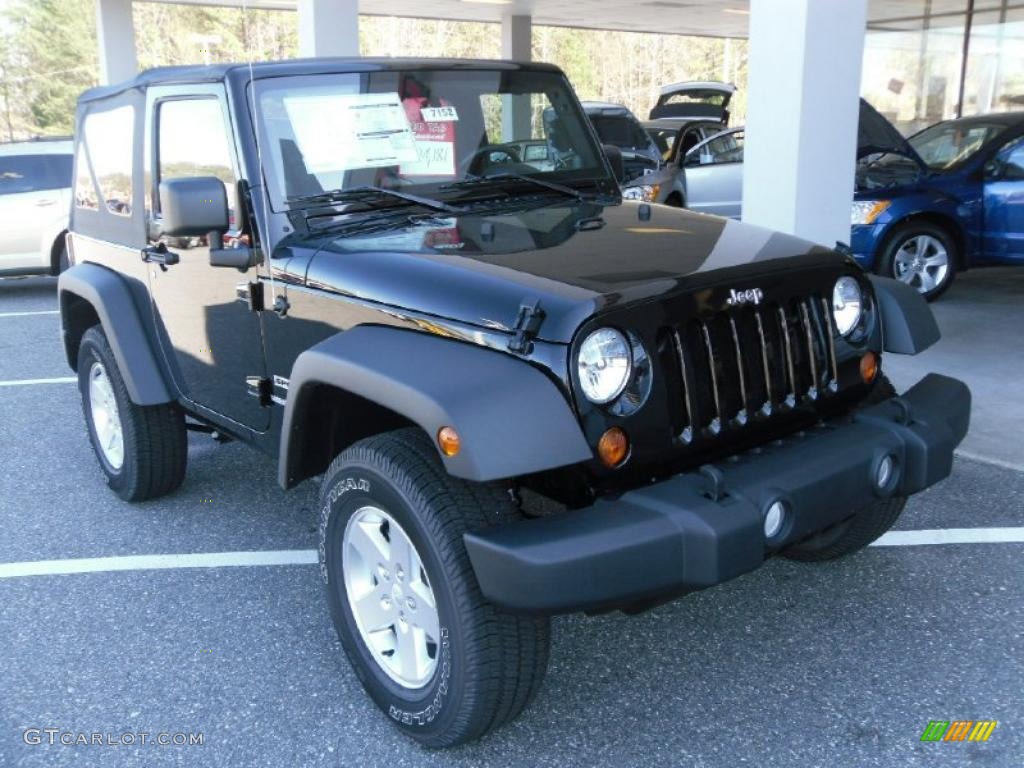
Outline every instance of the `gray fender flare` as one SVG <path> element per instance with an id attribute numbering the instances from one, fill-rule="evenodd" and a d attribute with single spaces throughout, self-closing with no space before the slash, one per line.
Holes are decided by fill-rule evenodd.
<path id="1" fill-rule="evenodd" d="M 85 329 L 76 327 L 75 320 L 72 316 L 73 297 L 83 300 L 91 306 L 99 319 L 112 350 L 132 403 L 145 406 L 171 402 L 173 398 L 153 346 L 132 297 L 130 288 L 119 274 L 95 264 L 83 263 L 72 267 L 60 275 L 58 282 L 58 293 L 60 300 L 62 329 L 68 362 L 73 369 L 77 369 L 77 354 L 79 337 Z"/>
<path id="2" fill-rule="evenodd" d="M 470 343 L 434 336 L 423 332 L 376 326 L 360 326 L 328 338 L 299 355 L 292 369 L 282 426 L 278 482 L 287 489 L 296 483 L 295 472 L 301 461 L 298 436 L 303 430 L 310 391 L 326 383 L 392 410 L 419 426 L 434 442 L 440 427 L 451 426 L 460 434 L 462 448 L 454 458 L 440 455 L 449 474 L 472 481 L 487 481 L 518 476 L 589 460 L 593 455 L 567 399 L 546 375 L 525 361 Z"/>
<path id="3" fill-rule="evenodd" d="M 892 278 L 870 275 L 869 278 L 873 286 L 882 324 L 883 350 L 899 354 L 915 355 L 930 347 L 939 340 L 941 335 L 933 314 L 927 302 L 913 287 Z"/>

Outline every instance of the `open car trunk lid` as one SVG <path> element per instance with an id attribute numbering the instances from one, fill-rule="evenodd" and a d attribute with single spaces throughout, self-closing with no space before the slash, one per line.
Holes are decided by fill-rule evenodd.
<path id="1" fill-rule="evenodd" d="M 656 104 L 649 114 L 650 119 L 668 118 L 683 119 L 706 119 L 719 121 L 727 125 L 729 117 L 728 105 L 737 87 L 731 84 L 713 81 L 691 81 L 671 84 L 662 87 Z"/>

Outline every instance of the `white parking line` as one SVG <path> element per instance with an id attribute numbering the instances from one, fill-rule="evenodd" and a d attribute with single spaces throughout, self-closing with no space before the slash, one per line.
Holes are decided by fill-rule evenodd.
<path id="1" fill-rule="evenodd" d="M 7 386 L 17 386 L 74 383 L 78 381 L 77 377 L 60 377 L 58 378 L 50 378 L 34 379 L 18 380 L 0 381 L 0 387 Z"/>
<path id="2" fill-rule="evenodd" d="M 959 457 L 985 464 L 1024 473 L 1024 464 L 1015 463 L 1001 459 L 989 457 L 957 449 L 954 454 Z"/>
<path id="3" fill-rule="evenodd" d="M 0 318 L 42 315 L 54 315 L 59 314 L 59 310 L 47 310 L 45 311 L 34 311 L 12 312 L 0 312 Z"/>
<path id="4" fill-rule="evenodd" d="M 318 563 L 317 550 L 292 550 L 148 555 L 38 561 L 0 564 L 0 578 L 12 578 L 28 576 L 73 574 L 114 571 L 122 571 L 250 566 L 309 565 Z"/>
<path id="5" fill-rule="evenodd" d="M 951 544 L 1023 543 L 1024 543 L 1024 527 L 994 527 L 990 528 L 967 528 L 889 531 L 871 545 L 873 546 L 909 546 Z"/>
<path id="6" fill-rule="evenodd" d="M 63 575 L 101 572 L 253 566 L 311 565 L 319 563 L 317 550 L 294 550 L 145 555 L 21 562 L 0 564 L 0 579 L 52 575 Z M 910 546 L 959 544 L 1024 543 L 1024 527 L 1003 527 L 999 528 L 981 528 L 890 531 L 871 546 Z"/>

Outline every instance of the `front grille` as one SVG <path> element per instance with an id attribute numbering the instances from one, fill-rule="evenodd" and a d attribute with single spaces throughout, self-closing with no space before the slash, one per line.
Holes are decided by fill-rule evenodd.
<path id="1" fill-rule="evenodd" d="M 737 307 L 667 328 L 675 381 L 674 390 L 681 400 L 676 434 L 685 443 L 745 427 L 753 422 L 770 419 L 809 402 L 814 402 L 837 392 L 839 378 L 831 307 L 821 295 L 812 295 L 752 306 Z"/>

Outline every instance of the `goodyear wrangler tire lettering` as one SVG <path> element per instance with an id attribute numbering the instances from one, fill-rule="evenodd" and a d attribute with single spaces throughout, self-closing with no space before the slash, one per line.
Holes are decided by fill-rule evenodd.
<path id="1" fill-rule="evenodd" d="M 346 478 L 341 482 L 332 488 L 329 495 L 327 504 L 321 506 L 318 530 L 318 548 L 321 577 L 325 585 L 329 583 L 329 576 L 326 564 L 326 553 L 325 540 L 327 521 L 331 506 L 344 494 L 353 490 L 357 490 L 369 493 L 371 489 L 369 481 L 363 479 Z"/>

